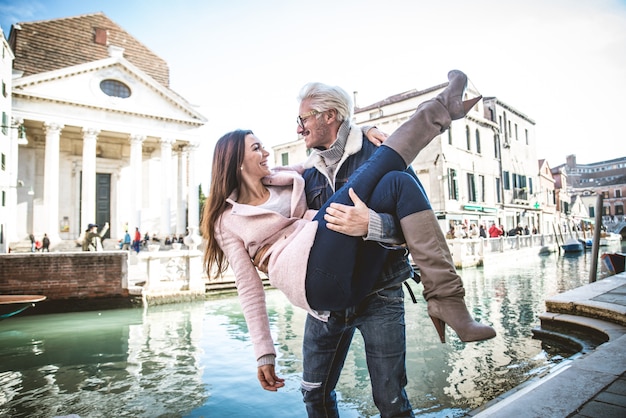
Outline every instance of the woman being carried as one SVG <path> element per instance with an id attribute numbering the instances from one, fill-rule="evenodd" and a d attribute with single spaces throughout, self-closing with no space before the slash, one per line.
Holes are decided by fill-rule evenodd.
<path id="1" fill-rule="evenodd" d="M 460 70 L 448 73 L 450 84 L 440 95 L 421 104 L 413 116 L 393 133 L 367 162 L 363 164 L 318 212 L 307 210 L 304 192 L 304 181 L 299 172 L 288 168 L 270 170 L 267 165 L 268 153 L 251 131 L 233 131 L 219 139 L 214 152 L 210 192 L 204 211 L 201 229 L 206 242 L 204 260 L 207 273 L 221 274 L 230 266 L 234 273 L 239 296 L 259 364 L 259 381 L 269 377 L 280 387 L 283 381 L 275 376 L 273 364 L 275 354 L 265 304 L 262 283 L 256 267 L 268 273 L 271 284 L 285 293 L 290 302 L 324 321 L 327 311 L 341 310 L 355 305 L 373 290 L 374 283 L 380 275 L 388 250 L 376 243 L 329 230 L 323 217 L 327 207 L 333 203 L 351 205 L 361 200 L 375 212 L 392 214 L 398 219 L 408 248 L 422 275 L 429 313 L 443 343 L 445 339 L 445 324 L 450 325 L 464 342 L 485 340 L 495 336 L 494 329 L 473 320 L 464 304 L 464 291 L 461 279 L 457 275 L 443 234 L 437 223 L 427 198 L 415 198 L 426 195 L 418 182 L 404 171 L 422 149 L 448 128 L 452 120 L 463 118 L 480 97 L 463 102 L 467 78 Z M 427 255 L 423 248 L 424 244 L 430 248 Z"/>

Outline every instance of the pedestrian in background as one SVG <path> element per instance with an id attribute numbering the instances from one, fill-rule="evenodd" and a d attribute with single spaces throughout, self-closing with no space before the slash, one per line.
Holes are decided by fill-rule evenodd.
<path id="1" fill-rule="evenodd" d="M 109 228 L 109 224 L 107 221 L 104 226 L 100 232 L 97 230 L 99 226 L 96 224 L 89 224 L 88 226 L 86 235 L 82 247 L 83 251 L 98 252 L 103 251 L 102 241 L 102 237 L 106 234 Z"/>
<path id="2" fill-rule="evenodd" d="M 130 235 L 126 229 L 124 236 L 124 237 L 120 244 L 120 249 L 124 250 L 128 250 L 130 249 L 131 241 Z"/>
<path id="3" fill-rule="evenodd" d="M 135 228 L 135 230 L 133 244 L 133 248 L 137 254 L 138 253 L 139 253 L 141 245 L 142 237 L 141 239 L 141 234 L 138 227 Z"/>
<path id="4" fill-rule="evenodd" d="M 50 242 L 49 238 L 47 235 L 47 233 L 44 233 L 44 236 L 42 240 L 42 252 L 44 251 L 49 252 L 49 248 Z"/>

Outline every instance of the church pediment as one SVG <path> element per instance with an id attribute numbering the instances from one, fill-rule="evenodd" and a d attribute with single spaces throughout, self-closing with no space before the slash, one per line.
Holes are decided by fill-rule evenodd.
<path id="1" fill-rule="evenodd" d="M 164 120 L 171 122 L 201 126 L 206 122 L 206 118 L 198 112 L 183 98 L 171 90 L 156 82 L 142 71 L 122 57 L 112 57 L 101 60 L 20 78 L 13 79 L 13 96 L 28 101 L 32 100 L 53 102 L 71 107 L 91 108 L 109 112 L 127 114 L 142 118 Z"/>

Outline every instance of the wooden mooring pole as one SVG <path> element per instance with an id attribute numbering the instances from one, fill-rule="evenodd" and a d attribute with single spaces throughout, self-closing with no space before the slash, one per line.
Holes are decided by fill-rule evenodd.
<path id="1" fill-rule="evenodd" d="M 597 277 L 598 261 L 599 244 L 601 231 L 602 221 L 603 195 L 599 194 L 597 197 L 595 212 L 595 225 L 593 237 L 592 250 L 592 257 L 590 270 L 589 275 L 589 283 L 595 282 Z"/>

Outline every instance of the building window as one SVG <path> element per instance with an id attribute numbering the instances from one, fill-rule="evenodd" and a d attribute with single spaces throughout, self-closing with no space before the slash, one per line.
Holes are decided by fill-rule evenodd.
<path id="1" fill-rule="evenodd" d="M 529 176 L 528 181 L 529 195 L 533 195 L 534 194 L 533 189 L 533 184 L 532 180 L 534 180 L 530 177 Z"/>
<path id="2" fill-rule="evenodd" d="M 510 175 L 508 171 L 503 171 L 503 180 L 504 190 L 510 190 Z"/>
<path id="3" fill-rule="evenodd" d="M 8 133 L 8 118 L 7 114 L 3 111 L 2 116 L 2 133 L 5 135 L 9 134 Z"/>
<path id="4" fill-rule="evenodd" d="M 1 155 L 0 161 L 1 167 L 0 167 L 2 171 L 5 171 L 6 169 L 6 156 L 3 152 Z"/>
<path id="5" fill-rule="evenodd" d="M 622 189 L 616 189 L 614 193 L 615 193 L 615 197 L 617 198 L 621 198 L 622 197 L 621 190 Z"/>
<path id="6" fill-rule="evenodd" d="M 500 203 L 502 202 L 501 189 L 501 182 L 500 178 L 495 178 L 496 196 L 496 200 L 499 204 Z"/>
<path id="7" fill-rule="evenodd" d="M 527 177 L 523 175 L 513 173 L 513 187 L 516 188 L 525 188 L 527 185 L 526 181 Z"/>
<path id="8" fill-rule="evenodd" d="M 2 83 L 2 93 L 3 97 L 7 97 L 7 93 L 6 84 L 3 80 Z"/>
<path id="9" fill-rule="evenodd" d="M 623 216 L 624 214 L 624 210 L 623 205 L 615 205 L 615 215 L 619 216 Z"/>
<path id="10" fill-rule="evenodd" d="M 478 129 L 477 128 L 475 132 L 476 146 L 476 151 L 479 155 L 481 153 L 481 149 L 480 134 Z"/>
<path id="11" fill-rule="evenodd" d="M 474 174 L 472 173 L 467 173 L 468 198 L 469 202 L 476 202 L 477 195 Z"/>
<path id="12" fill-rule="evenodd" d="M 499 139 L 498 134 L 494 134 L 493 140 L 494 148 L 494 157 L 497 158 L 495 159 L 500 158 L 499 151 Z"/>
<path id="13" fill-rule="evenodd" d="M 449 199 L 454 200 L 458 200 L 458 193 L 457 174 L 455 169 L 448 169 L 448 181 L 449 195 Z"/>
<path id="14" fill-rule="evenodd" d="M 6 192 L 4 191 L 2 191 L 2 207 L 5 207 L 6 205 Z"/>
<path id="15" fill-rule="evenodd" d="M 109 96 L 122 98 L 126 98 L 130 97 L 131 93 L 130 88 L 120 81 L 111 79 L 106 79 L 108 80 L 104 80 L 100 83 L 100 87 L 103 92 Z"/>
<path id="16" fill-rule="evenodd" d="M 590 205 L 589 208 L 589 215 L 590 217 L 594 217 L 595 215 L 595 207 L 592 205 Z"/>
<path id="17" fill-rule="evenodd" d="M 515 133 L 515 137 L 516 141 L 519 140 L 518 135 L 518 125 L 516 122 L 514 125 Z"/>
<path id="18" fill-rule="evenodd" d="M 282 166 L 287 166 L 289 163 L 289 157 L 288 153 L 282 153 L 281 156 L 281 162 Z"/>
<path id="19" fill-rule="evenodd" d="M 529 134 L 528 129 L 525 129 L 525 135 L 526 145 L 529 145 Z"/>
<path id="20" fill-rule="evenodd" d="M 453 144 L 452 137 L 452 130 L 450 129 L 448 129 L 448 144 L 451 145 Z"/>
<path id="21" fill-rule="evenodd" d="M 383 117 L 383 110 L 380 108 L 374 111 L 369 113 L 369 119 L 371 120 Z"/>
<path id="22" fill-rule="evenodd" d="M 481 202 L 485 202 L 486 201 L 485 196 L 485 178 L 483 175 L 479 175 L 479 184 L 480 188 L 479 192 L 480 196 L 480 200 Z"/>
<path id="23" fill-rule="evenodd" d="M 469 126 L 466 125 L 466 147 L 468 151 L 471 151 L 471 145 L 470 130 Z"/>

